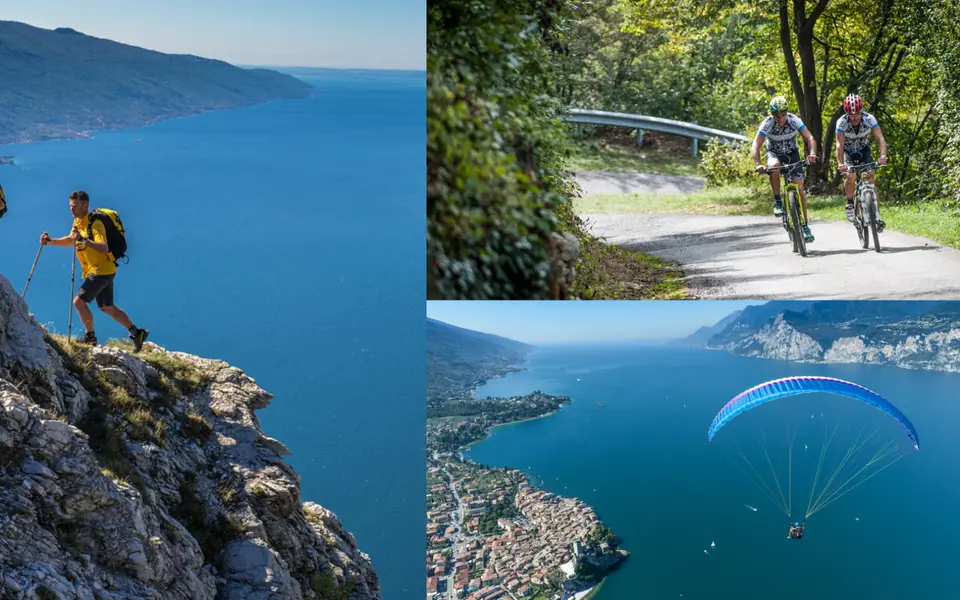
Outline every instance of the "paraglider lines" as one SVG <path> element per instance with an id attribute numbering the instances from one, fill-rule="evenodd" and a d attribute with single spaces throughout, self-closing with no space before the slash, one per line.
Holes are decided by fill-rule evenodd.
<path id="1" fill-rule="evenodd" d="M 807 517 L 831 504 L 900 459 L 903 455 L 898 456 L 869 475 L 848 489 L 843 489 L 864 471 L 873 465 L 895 454 L 899 450 L 899 446 L 893 445 L 893 442 L 886 442 L 874 455 L 866 464 L 859 469 L 834 491 L 821 500 L 820 497 L 814 507 L 808 512 Z M 826 486 L 820 496 L 822 497 L 826 490 Z M 863 446 L 866 442 L 865 440 L 857 449 Z"/>
<path id="2" fill-rule="evenodd" d="M 766 447 L 765 438 L 761 440 L 761 445 L 763 449 L 769 465 L 780 496 L 783 501 L 783 506 L 789 517 L 789 509 L 787 500 L 784 498 L 780 484 L 768 452 Z M 761 435 L 763 434 L 763 430 L 761 428 Z"/>
<path id="3" fill-rule="evenodd" d="M 875 436 L 877 429 L 864 438 L 864 427 L 844 453 L 836 467 L 826 476 L 824 467 L 826 455 L 839 427 L 837 426 L 828 434 L 826 426 L 824 432 L 826 442 L 821 449 L 809 496 L 804 520 L 823 509 L 853 490 L 898 460 L 902 455 L 887 463 L 861 480 L 851 485 L 853 481 L 872 466 L 894 455 L 900 448 L 892 442 L 884 443 L 863 466 L 856 468 L 851 459 Z M 788 492 L 785 496 L 767 447 L 763 429 L 757 438 L 772 475 L 773 486 L 752 463 L 741 447 L 737 446 L 736 452 L 749 468 L 752 475 L 731 459 L 731 461 L 746 478 L 750 481 L 788 517 L 792 520 L 792 449 L 795 443 L 797 430 L 790 434 L 788 427 L 790 442 L 788 448 Z M 838 486 L 832 489 L 835 482 L 842 478 L 844 469 L 848 464 L 856 470 Z M 822 475 L 826 479 L 821 489 L 817 489 Z"/>
<path id="4" fill-rule="evenodd" d="M 774 493 L 763 479 L 749 460 L 744 452 L 738 446 L 738 451 L 741 457 L 751 469 L 757 477 L 756 481 L 734 462 L 737 467 L 744 475 L 749 480 L 755 485 L 776 505 L 789 517 L 790 516 L 786 505 L 777 500 Z"/>
<path id="5" fill-rule="evenodd" d="M 839 426 L 837 426 L 827 440 L 827 442 L 821 450 L 813 483 L 810 490 L 810 495 L 808 501 L 807 512 L 807 516 L 809 516 L 810 508 L 813 504 L 813 498 L 822 468 L 825 455 L 828 448 Z M 824 427 L 826 437 L 826 424 Z"/>

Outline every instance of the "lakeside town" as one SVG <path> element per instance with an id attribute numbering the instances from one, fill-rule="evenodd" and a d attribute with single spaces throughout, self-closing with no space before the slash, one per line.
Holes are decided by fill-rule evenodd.
<path id="1" fill-rule="evenodd" d="M 615 537 L 601 522 L 591 507 L 576 499 L 563 497 L 535 489 L 519 470 L 488 469 L 449 454 L 435 453 L 428 466 L 427 599 L 466 600 L 568 599 L 583 596 L 595 583 L 585 573 L 598 573 L 618 564 L 628 553 L 615 547 Z"/>
<path id="2" fill-rule="evenodd" d="M 518 397 L 486 399 L 449 398 L 442 416 L 428 418 L 427 429 L 429 458 L 427 466 L 427 600 L 566 600 L 583 598 L 605 573 L 617 567 L 629 553 L 618 548 L 616 537 L 600 520 L 592 508 L 578 499 L 563 497 L 534 488 L 519 469 L 490 469 L 467 459 L 461 452 L 464 446 L 482 440 L 495 425 L 544 416 L 557 410 L 570 399 L 536 392 Z"/>
<path id="3" fill-rule="evenodd" d="M 520 469 L 492 468 L 469 460 L 469 446 L 487 437 L 492 427 L 551 415 L 573 399 L 566 396 L 554 396 L 538 391 L 505 397 L 477 396 L 477 389 L 486 382 L 519 371 L 533 347 L 505 338 L 481 334 L 427 319 L 427 458 L 426 600 L 583 600 L 608 573 L 619 567 L 629 554 L 590 506 L 578 499 L 560 496 L 535 488 Z"/>

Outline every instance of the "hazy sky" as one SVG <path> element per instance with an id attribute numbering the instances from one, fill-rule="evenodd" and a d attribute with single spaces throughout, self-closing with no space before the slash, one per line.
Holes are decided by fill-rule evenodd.
<path id="1" fill-rule="evenodd" d="M 761 305 L 766 301 L 690 301 L 431 301 L 427 303 L 426 316 L 453 325 L 531 343 L 575 341 L 662 339 L 684 337 L 704 325 L 712 325 L 732 312 L 750 305 Z"/>
<path id="2" fill-rule="evenodd" d="M 165 0 L 161 1 L 129 0 L 3 0 L 0 19 L 21 22 L 47 29 L 70 27 L 83 33 L 167 53 L 192 54 L 244 65 L 302 66 L 425 70 L 426 0 Z"/>

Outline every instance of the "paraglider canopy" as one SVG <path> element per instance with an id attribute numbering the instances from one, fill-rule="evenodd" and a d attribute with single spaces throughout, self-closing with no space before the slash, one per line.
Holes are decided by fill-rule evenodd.
<path id="1" fill-rule="evenodd" d="M 830 434 L 824 429 L 824 446 L 819 452 L 807 453 L 808 447 L 807 441 L 814 442 L 813 433 L 804 433 L 803 453 L 796 458 L 792 449 L 797 432 L 787 434 L 786 472 L 778 476 L 762 430 L 760 438 L 763 462 L 768 466 L 773 479 L 767 482 L 743 449 L 738 448 L 736 452 L 748 470 L 740 470 L 787 516 L 790 539 L 801 539 L 807 518 L 833 503 L 893 464 L 903 456 L 897 456 L 900 445 L 893 440 L 883 441 L 883 435 L 874 443 L 880 446 L 871 451 L 861 452 L 874 437 L 876 432 L 863 436 L 866 423 L 859 419 L 855 422 L 861 429 L 831 470 L 827 455 L 839 426 Z M 708 440 L 712 441 L 719 429 L 740 415 L 756 407 L 776 399 L 803 394 L 824 393 L 856 399 L 879 409 L 902 427 L 915 449 L 919 450 L 918 434 L 915 427 L 903 413 L 885 398 L 875 392 L 855 383 L 834 378 L 815 376 L 796 376 L 769 381 L 745 390 L 724 405 L 714 418 L 708 430 Z M 809 467 L 813 474 L 805 511 L 794 513 L 793 496 L 793 470 L 795 462 Z M 804 518 L 797 522 L 794 517 L 802 513 Z M 856 428 L 844 427 L 845 432 Z M 780 410 L 772 414 L 783 415 Z M 790 402 L 785 408 L 790 409 Z"/>
<path id="2" fill-rule="evenodd" d="M 904 427 L 907 435 L 913 442 L 915 449 L 919 449 L 918 435 L 916 429 L 903 413 L 887 400 L 875 392 L 857 384 L 834 378 L 814 376 L 798 376 L 769 381 L 742 392 L 726 404 L 715 417 L 708 431 L 708 438 L 710 442 L 721 427 L 740 414 L 755 407 L 770 401 L 792 395 L 821 392 L 855 398 L 879 408 L 891 416 Z"/>

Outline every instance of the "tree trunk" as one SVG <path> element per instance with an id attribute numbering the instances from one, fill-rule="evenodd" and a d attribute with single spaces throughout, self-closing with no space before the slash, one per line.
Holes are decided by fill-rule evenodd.
<path id="1" fill-rule="evenodd" d="M 797 37 L 797 44 L 802 74 L 802 94 L 798 95 L 798 102 L 800 106 L 801 116 L 817 145 L 819 161 L 809 167 L 808 178 L 811 188 L 820 187 L 825 180 L 826 167 L 825 154 L 826 150 L 823 145 L 823 125 L 819 99 L 817 95 L 816 66 L 814 47 L 814 31 L 816 22 L 830 0 L 819 0 L 811 15 L 807 17 L 805 11 L 805 0 L 794 0 L 794 27 Z M 781 4 L 781 27 L 785 7 Z"/>
<path id="2" fill-rule="evenodd" d="M 824 156 L 823 161 L 824 179 L 829 181 L 832 186 L 839 186 L 842 179 L 838 171 L 832 179 L 827 175 L 831 172 L 829 168 L 831 157 L 835 155 L 835 130 L 836 124 L 840 117 L 844 114 L 842 110 L 837 110 L 832 115 L 825 133 L 823 152 Z"/>
<path id="3" fill-rule="evenodd" d="M 779 4 L 780 12 L 780 40 L 786 66 L 791 83 L 793 92 L 802 113 L 803 100 L 803 89 L 801 84 L 793 54 L 790 27 L 790 21 L 787 8 L 787 0 L 780 0 Z"/>

